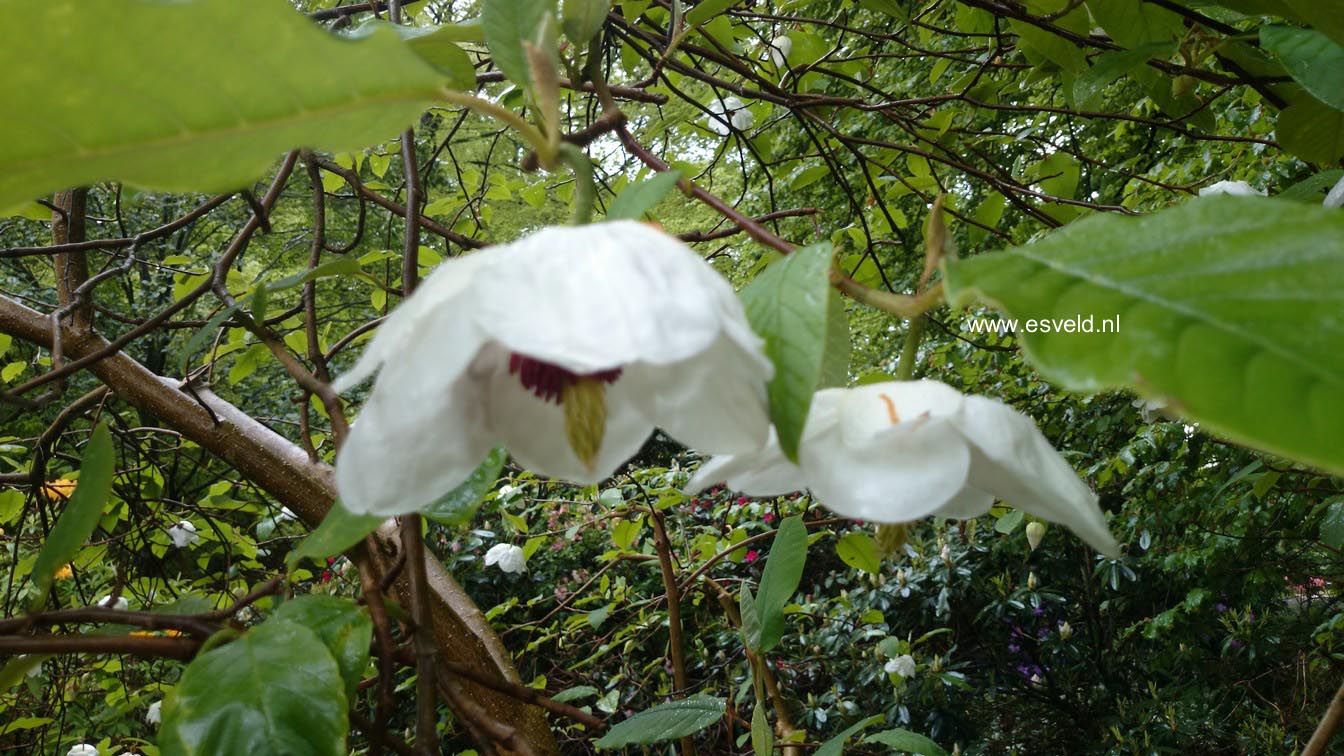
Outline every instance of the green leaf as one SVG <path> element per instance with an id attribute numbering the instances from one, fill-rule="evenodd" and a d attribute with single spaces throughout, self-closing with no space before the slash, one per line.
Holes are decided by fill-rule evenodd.
<path id="1" fill-rule="evenodd" d="M 814 752 L 814 756 L 843 756 L 843 749 L 848 739 L 864 729 L 875 724 L 879 724 L 885 721 L 884 715 L 874 715 L 858 722 L 825 742 Z"/>
<path id="2" fill-rule="evenodd" d="M 1322 164 L 1334 163 L 1344 157 L 1344 113 L 1313 98 L 1304 98 L 1281 111 L 1276 126 L 1276 135 L 1283 148 L 1304 161 Z"/>
<path id="3" fill-rule="evenodd" d="M 1129 0 L 1087 0 L 1086 4 L 1096 21 L 1114 41 L 1127 48 L 1134 49 L 1146 44 L 1175 42 L 1185 37 L 1186 31 L 1182 17 L 1173 12 L 1151 4 Z"/>
<path id="4" fill-rule="evenodd" d="M 866 533 L 850 532 L 838 539 L 836 547 L 837 554 L 846 565 L 870 574 L 877 574 L 880 570 L 882 560 L 880 551 L 874 539 Z"/>
<path id="5" fill-rule="evenodd" d="M 504 447 L 494 447 L 467 479 L 442 498 L 420 511 L 426 517 L 442 524 L 453 525 L 465 524 L 474 516 L 483 498 L 493 487 L 500 475 L 507 458 L 507 453 Z"/>
<path id="6" fill-rule="evenodd" d="M 1338 549 L 1344 546 L 1344 499 L 1335 499 L 1329 506 L 1321 522 L 1319 530 L 1321 541 L 1332 548 Z"/>
<path id="7" fill-rule="evenodd" d="M 1344 46 L 1344 5 L 1324 0 L 1283 0 L 1290 10 L 1296 13 L 1303 22 L 1326 34 L 1339 44 Z"/>
<path id="8" fill-rule="evenodd" d="M 460 35 L 456 27 L 450 26 L 439 27 L 428 31 L 405 26 L 396 26 L 400 30 L 422 32 L 409 37 L 408 46 L 423 60 L 448 77 L 448 86 L 460 90 L 473 90 L 476 86 L 476 77 L 475 68 L 469 55 L 455 41 Z"/>
<path id="9" fill-rule="evenodd" d="M 1031 244 L 949 264 L 945 270 L 949 301 L 962 305 L 978 298 L 1018 320 L 1016 329 L 1028 358 L 1046 378 L 1072 390 L 1090 392 L 1122 386 L 1169 399 L 1175 411 L 1237 441 L 1338 472 L 1344 472 L 1344 330 L 1344 257 L 1338 254 L 1339 239 L 1344 238 L 1344 213 L 1319 207 L 1261 198 L 1214 196 L 1143 217 L 1091 216 Z M 1026 319 L 1058 319 L 1093 316 L 1095 328 L 1106 318 L 1118 318 L 1119 333 L 1041 332 L 1039 320 L 1034 333 Z"/>
<path id="10" fill-rule="evenodd" d="M 1024 512 L 1014 509 L 1005 513 L 1001 516 L 997 518 L 994 527 L 995 531 L 1004 535 L 1008 535 L 1015 531 L 1024 519 Z"/>
<path id="11" fill-rule="evenodd" d="M 647 180 L 627 186 L 610 204 L 606 216 L 607 220 L 626 219 L 639 219 L 661 201 L 676 185 L 682 174 L 677 169 L 656 174 Z"/>
<path id="12" fill-rule="evenodd" d="M 291 572 L 299 561 L 305 558 L 321 559 L 341 553 L 353 546 L 378 527 L 387 518 L 376 515 L 361 515 L 352 513 L 336 501 L 332 505 L 320 525 L 301 542 L 286 559 L 287 567 Z"/>
<path id="13" fill-rule="evenodd" d="M 83 453 L 78 483 L 37 556 L 30 575 L 35 587 L 33 607 L 38 609 L 45 600 L 47 591 L 57 570 L 73 559 L 97 527 L 112 487 L 115 457 L 111 435 L 106 426 L 100 423 L 94 429 Z"/>
<path id="14" fill-rule="evenodd" d="M 163 756 L 206 754 L 286 754 L 290 756 L 344 756 L 347 730 L 347 700 L 338 666 L 321 639 L 311 630 L 293 622 L 266 621 L 237 640 L 198 656 L 188 665 L 176 687 L 165 699 L 158 743 Z"/>
<path id="15" fill-rule="evenodd" d="M 610 8 L 610 0 L 562 0 L 562 28 L 567 38 L 582 49 L 593 39 L 601 29 Z"/>
<path id="16" fill-rule="evenodd" d="M 1285 189 L 1275 196 L 1280 199 L 1290 199 L 1320 204 L 1322 200 L 1322 195 L 1334 186 L 1344 175 L 1344 170 L 1338 169 L 1333 169 L 1320 172 Z"/>
<path id="17" fill-rule="evenodd" d="M 904 729 L 895 728 L 876 733 L 865 738 L 864 742 L 882 744 L 894 749 L 898 752 L 916 754 L 923 756 L 947 756 L 947 752 L 927 737 Z"/>
<path id="18" fill-rule="evenodd" d="M 777 371 L 769 386 L 770 411 L 784 455 L 796 462 L 798 445 L 814 393 L 821 384 L 827 340 L 831 290 L 828 275 L 831 253 L 830 244 L 820 243 L 800 249 L 770 265 L 741 291 L 741 295 L 751 327 L 766 341 L 765 350 Z"/>
<path id="19" fill-rule="evenodd" d="M 283 151 L 299 146 L 338 152 L 379 143 L 409 125 L 440 90 L 443 79 L 389 32 L 354 42 L 329 35 L 281 0 L 249 3 L 245 9 L 234 1 L 84 3 L 79 0 L 54 0 L 35 5 L 16 0 L 2 0 L 0 10 L 24 18 L 25 32 L 11 36 L 0 50 L 0 88 L 8 93 L 7 108 L 25 116 L 0 122 L 0 209 L 67 187 L 115 179 L 146 188 L 170 191 L 228 191 L 251 185 Z"/>
<path id="20" fill-rule="evenodd" d="M 554 0 L 484 0 L 481 9 L 481 22 L 485 42 L 495 66 L 510 80 L 527 90 L 532 86 L 531 71 L 523 46 L 524 41 L 532 42 L 548 13 L 554 15 L 556 6 Z"/>
<path id="21" fill-rule="evenodd" d="M 741 585 L 739 592 L 739 611 L 741 619 L 740 633 L 746 646 L 750 648 L 754 648 L 759 645 L 759 640 L 761 633 L 761 621 L 756 600 L 745 580 Z"/>
<path id="22" fill-rule="evenodd" d="M 1293 78 L 1318 99 L 1338 110 L 1344 110 L 1344 48 L 1319 31 L 1282 26 L 1268 26 L 1260 28 L 1260 38 L 1262 46 L 1275 54 L 1284 64 Z"/>
<path id="23" fill-rule="evenodd" d="M 703 0 L 685 14 L 684 21 L 687 26 L 698 26 L 710 20 L 737 4 L 741 0 Z"/>
<path id="24" fill-rule="evenodd" d="M 336 663 L 345 682 L 345 692 L 348 700 L 354 700 L 358 686 L 368 665 L 373 627 L 369 615 L 350 601 L 333 596 L 312 594 L 296 597 L 280 605 L 268 621 L 296 623 L 309 629 L 324 643 Z"/>
<path id="25" fill-rule="evenodd" d="M 596 747 L 612 749 L 675 739 L 691 735 L 710 726 L 721 719 L 725 710 L 725 702 L 721 698 L 700 694 L 683 699 L 671 701 L 638 713 L 612 727 L 604 736 L 595 742 Z"/>
<path id="26" fill-rule="evenodd" d="M 851 356 L 851 338 L 845 299 L 838 290 L 832 289 L 828 296 L 825 343 L 823 353 L 823 362 L 817 388 L 843 387 L 848 385 Z"/>
<path id="27" fill-rule="evenodd" d="M 768 755 L 774 753 L 774 733 L 769 723 L 765 704 L 758 699 L 754 704 L 751 725 L 751 737 L 752 749 L 754 753 Z"/>
<path id="28" fill-rule="evenodd" d="M 761 630 L 757 639 L 748 638 L 748 644 L 754 651 L 767 652 L 777 646 L 782 637 L 785 623 L 783 609 L 797 589 L 801 578 L 808 548 L 806 528 L 800 516 L 791 516 L 782 521 L 776 534 L 761 578 L 755 603 L 760 619 Z"/>
<path id="29" fill-rule="evenodd" d="M 14 520 L 22 509 L 26 500 L 23 494 L 15 489 L 0 491 L 0 525 L 8 525 Z"/>
<path id="30" fill-rule="evenodd" d="M 1105 52 L 1095 57 L 1092 66 L 1080 74 L 1074 81 L 1072 94 L 1075 106 L 1080 110 L 1091 111 L 1099 109 L 1102 104 L 1102 95 L 1106 87 L 1124 75 L 1143 68 L 1148 60 L 1155 55 L 1172 52 L 1176 45 L 1169 43 L 1156 43 L 1144 45 L 1132 50 L 1122 50 Z"/>

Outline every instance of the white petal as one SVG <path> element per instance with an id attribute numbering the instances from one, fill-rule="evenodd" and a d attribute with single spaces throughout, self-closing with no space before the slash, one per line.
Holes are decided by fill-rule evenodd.
<path id="1" fill-rule="evenodd" d="M 674 365 L 656 366 L 637 363 L 626 367 L 621 379 L 648 419 L 680 442 L 705 453 L 722 454 L 757 450 L 764 444 L 770 432 L 766 386 L 770 376 L 768 365 L 762 365 L 727 338 L 721 338 L 702 354 Z"/>
<path id="2" fill-rule="evenodd" d="M 972 395 L 954 420 L 975 450 L 970 476 L 971 484 L 1030 514 L 1066 525 L 1100 552 L 1118 557 L 1118 545 L 1110 533 L 1096 497 L 1067 462 L 1060 456 L 1031 419 L 999 401 Z"/>
<path id="3" fill-rule="evenodd" d="M 732 126 L 739 130 L 745 130 L 750 128 L 755 122 L 755 116 L 753 112 L 744 108 L 734 112 L 730 120 Z"/>
<path id="4" fill-rule="evenodd" d="M 735 96 L 729 96 L 723 99 L 722 104 L 725 113 L 730 113 L 744 108 L 744 104 L 742 100 Z"/>
<path id="5" fill-rule="evenodd" d="M 492 566 L 499 561 L 503 554 L 508 551 L 510 545 L 506 543 L 498 543 L 488 549 L 484 557 L 484 564 L 487 566 Z"/>
<path id="6" fill-rule="evenodd" d="M 1323 207 L 1330 208 L 1339 208 L 1344 207 L 1344 177 L 1342 177 L 1327 194 L 1323 202 Z"/>
<path id="7" fill-rule="evenodd" d="M 581 461 L 570 446 L 565 429 L 564 410 L 560 404 L 540 399 L 522 385 L 517 376 L 507 373 L 507 360 L 503 360 L 488 378 L 486 424 L 492 437 L 502 441 L 514 457 L 524 468 L 543 475 L 585 485 L 605 480 L 641 448 L 653 430 L 653 425 L 638 408 L 635 398 L 629 395 L 621 378 L 606 386 L 607 424 L 601 446 L 591 469 Z"/>
<path id="8" fill-rule="evenodd" d="M 508 245 L 508 275 L 480 276 L 471 293 L 472 315 L 482 332 L 511 351 L 560 366 L 577 373 L 596 372 L 639 361 L 662 365 L 678 362 L 706 350 L 723 329 L 723 319 L 736 295 L 729 284 L 695 252 L 678 240 L 647 225 L 629 220 L 574 227 L 551 227 Z"/>
<path id="9" fill-rule="evenodd" d="M 951 416 L 961 409 L 965 397 L 954 389 L 934 380 L 877 383 L 848 389 L 832 389 L 818 392 L 813 402 L 835 402 L 839 410 L 844 443 L 854 447 L 864 447 L 875 435 L 885 433 L 895 424 L 919 423 L 928 418 Z"/>
<path id="10" fill-rule="evenodd" d="M 1202 188 L 1197 192 L 1200 197 L 1224 194 L 1236 196 L 1264 196 L 1265 192 L 1254 189 L 1249 183 L 1242 181 L 1220 181 Z"/>
<path id="11" fill-rule="evenodd" d="M 962 520 L 971 519 L 986 514 L 992 507 L 995 500 L 994 496 L 973 486 L 968 484 L 938 510 L 937 514 L 944 517 Z"/>
<path id="12" fill-rule="evenodd" d="M 789 461 L 781 452 L 774 429 L 770 428 L 768 443 L 758 451 L 716 456 L 703 463 L 690 480 L 684 490 L 688 494 L 693 495 L 717 483 L 725 483 L 732 490 L 752 496 L 774 496 L 807 489 L 807 481 L 801 468 Z"/>
<path id="13" fill-rule="evenodd" d="M 958 430 L 948 419 L 933 417 L 898 423 L 879 433 L 871 433 L 862 444 L 846 443 L 847 428 L 805 438 L 800 446 L 799 461 L 815 497 L 831 510 L 848 517 L 883 523 L 900 523 L 919 519 L 938 510 L 954 498 L 966 483 L 970 464 L 970 450 Z"/>
<path id="14" fill-rule="evenodd" d="M 399 362 L 389 364 L 354 424 L 336 460 L 336 482 L 343 504 L 350 512 L 389 515 L 410 513 L 430 504 L 467 479 L 495 442 L 485 431 L 480 385 L 465 376 L 440 387 L 438 391 L 416 390 L 408 375 L 404 381 L 400 373 L 409 367 Z"/>
<path id="15" fill-rule="evenodd" d="M 454 335 L 463 319 L 462 310 L 453 304 L 471 286 L 477 273 L 498 258 L 493 249 L 445 260 L 423 280 L 419 288 L 390 314 L 352 368 L 332 382 L 334 390 L 342 392 L 364 381 L 391 359 L 427 349 L 438 354 L 439 361 L 445 363 L 461 360 L 455 371 L 448 363 L 445 372 L 454 374 L 469 362 L 478 345 L 463 345 L 468 353 L 464 357 L 450 348 L 459 345 Z"/>

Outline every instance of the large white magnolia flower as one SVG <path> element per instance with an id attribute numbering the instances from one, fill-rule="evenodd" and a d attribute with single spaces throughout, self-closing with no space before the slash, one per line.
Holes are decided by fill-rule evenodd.
<path id="1" fill-rule="evenodd" d="M 99 756 L 99 751 L 95 746 L 83 743 L 79 743 L 70 748 L 65 756 Z"/>
<path id="2" fill-rule="evenodd" d="M 172 526 L 167 529 L 167 534 L 173 546 L 177 548 L 184 548 L 199 542 L 200 537 L 195 526 L 191 522 L 183 520 Z"/>
<path id="3" fill-rule="evenodd" d="M 708 124 L 711 130 L 721 135 L 728 135 L 733 129 L 740 130 L 745 130 L 754 125 L 755 117 L 742 100 L 734 96 L 729 96 L 721 100 L 716 99 L 707 106 L 710 113 Z"/>
<path id="4" fill-rule="evenodd" d="M 1064 523 L 1102 553 L 1114 556 L 1119 552 L 1093 494 L 1028 417 L 997 400 L 964 394 L 936 381 L 883 382 L 849 389 L 828 389 L 816 393 L 799 447 L 798 466 L 785 459 L 775 439 L 758 452 L 716 457 L 703 464 L 687 487 L 693 493 L 720 481 L 745 494 L 768 496 L 809 488 L 819 502 L 843 516 L 881 523 L 904 523 L 932 515 L 963 519 L 985 514 L 996 498 L 1043 519 Z"/>
<path id="5" fill-rule="evenodd" d="M 522 548 L 508 543 L 497 543 L 486 552 L 484 562 L 487 567 L 497 565 L 500 570 L 506 573 L 520 573 L 526 571 L 526 557 Z"/>
<path id="6" fill-rule="evenodd" d="M 378 372 L 380 376 L 337 458 L 336 480 L 344 504 L 351 511 L 391 515 L 419 510 L 462 482 L 494 446 L 503 443 L 522 466 L 541 474 L 586 485 L 605 479 L 640 448 L 655 426 L 697 449 L 725 454 L 758 449 L 769 436 L 765 386 L 774 371 L 731 286 L 689 247 L 653 227 L 629 220 L 578 227 L 550 227 L 518 241 L 444 262 L 383 325 L 356 365 L 334 384 L 342 391 Z"/>

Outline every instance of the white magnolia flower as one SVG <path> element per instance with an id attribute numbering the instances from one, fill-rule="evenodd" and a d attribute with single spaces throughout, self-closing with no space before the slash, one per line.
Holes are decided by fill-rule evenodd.
<path id="1" fill-rule="evenodd" d="M 786 65 L 788 57 L 791 53 L 793 44 L 791 39 L 785 35 L 780 35 L 773 38 L 769 44 L 769 55 L 772 62 L 777 68 L 782 68 Z"/>
<path id="2" fill-rule="evenodd" d="M 729 134 L 732 129 L 743 130 L 750 128 L 754 124 L 755 116 L 740 99 L 734 96 L 729 96 L 720 100 L 716 99 L 707 106 L 710 113 L 709 126 L 714 132 L 723 135 Z"/>
<path id="3" fill-rule="evenodd" d="M 69 749 L 66 756 L 99 756 L 98 749 L 92 745 L 80 743 Z"/>
<path id="4" fill-rule="evenodd" d="M 509 484 L 507 484 L 498 488 L 497 497 L 503 499 L 513 496 L 520 488 Z"/>
<path id="5" fill-rule="evenodd" d="M 297 515 L 287 507 L 282 507 L 279 513 L 275 518 L 277 522 L 288 522 L 297 520 Z"/>
<path id="6" fill-rule="evenodd" d="M 1249 184 L 1243 181 L 1220 181 L 1202 188 L 1197 192 L 1200 197 L 1223 194 L 1237 196 L 1265 196 L 1265 192 L 1255 189 Z"/>
<path id="7" fill-rule="evenodd" d="M 98 600 L 95 605 L 99 607 L 110 608 L 120 611 L 124 611 L 128 609 L 129 605 L 128 601 L 125 597 L 119 596 L 114 600 L 110 595 L 106 595 Z"/>
<path id="8" fill-rule="evenodd" d="M 147 724 L 155 726 L 161 724 L 161 711 L 162 701 L 155 701 L 149 705 L 148 709 L 145 715 L 145 720 Z"/>
<path id="9" fill-rule="evenodd" d="M 1322 204 L 1327 208 L 1339 208 L 1344 207 L 1344 177 L 1342 177 L 1327 194 Z"/>
<path id="10" fill-rule="evenodd" d="M 1064 523 L 1103 554 L 1118 555 L 1118 545 L 1109 533 L 1095 496 L 1028 417 L 995 399 L 964 395 L 936 381 L 882 382 L 849 389 L 826 389 L 815 394 L 800 445 L 798 466 L 785 459 L 774 436 L 759 452 L 716 457 L 703 464 L 686 487 L 691 494 L 720 481 L 747 495 L 771 496 L 809 488 L 819 502 L 843 516 L 881 523 L 903 523 L 931 515 L 967 519 L 987 513 L 996 498 L 1043 519 Z"/>
<path id="11" fill-rule="evenodd" d="M 884 666 L 884 671 L 888 674 L 896 674 L 903 678 L 910 678 L 916 673 L 916 663 L 914 659 L 911 655 L 907 654 L 888 660 Z"/>
<path id="12" fill-rule="evenodd" d="M 197 543 L 200 539 L 195 526 L 190 521 L 181 521 L 167 529 L 167 534 L 173 545 L 178 548 L 182 548 Z"/>
<path id="13" fill-rule="evenodd" d="M 506 573 L 520 573 L 526 571 L 526 558 L 522 548 L 515 545 L 504 543 L 498 543 L 490 548 L 486 553 L 484 561 L 486 566 L 498 565 L 499 569 Z"/>
<path id="14" fill-rule="evenodd" d="M 336 479 L 344 505 L 353 512 L 389 515 L 417 511 L 466 479 L 491 448 L 502 443 L 522 466 L 544 475 L 586 485 L 605 479 L 641 448 L 655 426 L 696 449 L 730 453 L 759 449 L 769 436 L 766 385 L 774 371 L 731 286 L 688 246 L 644 223 L 618 221 L 579 227 L 551 227 L 515 242 L 444 262 L 387 320 L 355 366 L 334 384 L 342 391 L 379 372 L 377 382 L 337 459 Z"/>

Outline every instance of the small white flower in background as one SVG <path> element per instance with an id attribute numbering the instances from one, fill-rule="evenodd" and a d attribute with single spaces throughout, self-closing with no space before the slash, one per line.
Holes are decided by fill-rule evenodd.
<path id="1" fill-rule="evenodd" d="M 101 598 L 96 602 L 96 606 L 106 608 L 111 608 L 120 611 L 124 611 L 128 609 L 129 605 L 128 601 L 125 597 L 119 596 L 114 600 L 109 594 Z"/>
<path id="2" fill-rule="evenodd" d="M 740 99 L 734 96 L 729 96 L 720 100 L 716 99 L 709 104 L 708 109 L 710 113 L 709 124 L 710 129 L 721 135 L 728 135 L 732 129 L 743 130 L 750 128 L 754 124 L 755 116 Z"/>
<path id="3" fill-rule="evenodd" d="M 1046 532 L 1046 523 L 1038 521 L 1033 521 L 1026 526 L 1025 531 L 1026 537 L 1031 551 L 1035 551 L 1041 543 Z"/>
<path id="4" fill-rule="evenodd" d="M 197 543 L 200 539 L 195 526 L 190 521 L 181 521 L 167 529 L 167 534 L 173 545 L 178 548 L 182 548 Z"/>
<path id="5" fill-rule="evenodd" d="M 484 560 L 486 566 L 498 565 L 499 569 L 506 573 L 520 573 L 526 571 L 526 558 L 522 548 L 515 545 L 504 543 L 498 543 L 490 548 L 486 553 Z"/>
<path id="6" fill-rule="evenodd" d="M 1059 626 L 1059 636 L 1061 640 L 1067 640 L 1073 635 L 1073 630 L 1068 622 L 1066 621 Z"/>
<path id="7" fill-rule="evenodd" d="M 1220 181 L 1199 189 L 1198 196 L 1202 197 L 1223 194 L 1237 196 L 1265 196 L 1265 192 L 1255 189 L 1249 184 L 1243 181 Z"/>
<path id="8" fill-rule="evenodd" d="M 1342 177 L 1327 194 L 1323 202 L 1323 207 L 1330 208 L 1340 208 L 1344 207 L 1344 177 Z"/>
<path id="9" fill-rule="evenodd" d="M 780 35 L 773 38 L 769 44 L 769 54 L 771 62 L 778 68 L 782 68 L 786 65 L 788 57 L 791 53 L 793 44 L 791 39 L 785 35 Z"/>
<path id="10" fill-rule="evenodd" d="M 519 489 L 518 487 L 507 484 L 500 487 L 497 493 L 497 498 L 503 499 L 513 496 Z"/>
<path id="11" fill-rule="evenodd" d="M 148 725 L 159 725 L 161 722 L 161 711 L 162 701 L 155 701 L 149 705 L 148 709 L 145 715 L 145 720 Z"/>
<path id="12" fill-rule="evenodd" d="M 92 745 L 82 743 L 74 745 L 67 753 L 66 756 L 99 756 L 98 749 Z"/>
<path id="13" fill-rule="evenodd" d="M 521 466 L 546 476 L 585 485 L 606 479 L 641 448 L 656 426 L 694 449 L 728 453 L 758 449 L 769 436 L 766 385 L 774 371 L 731 285 L 695 252 L 675 238 L 641 222 L 621 221 L 574 227 L 551 227 L 511 243 L 445 261 L 383 324 L 355 366 L 334 383 L 341 392 L 377 373 L 378 379 L 337 458 L 336 479 L 343 503 L 351 512 L 393 515 L 420 510 L 465 480 L 492 448 L 503 443 Z"/>
<path id="14" fill-rule="evenodd" d="M 1166 400 L 1159 398 L 1138 398 L 1131 402 L 1131 406 L 1139 410 L 1142 419 L 1146 422 L 1152 422 L 1161 417 L 1162 412 L 1167 406 Z"/>
<path id="15" fill-rule="evenodd" d="M 799 465 L 786 460 L 773 433 L 769 444 L 758 452 L 715 457 L 704 463 L 686 486 L 690 495 L 724 480 L 732 490 L 755 496 L 772 496 L 809 488 L 820 503 L 843 516 L 879 523 L 905 523 L 932 515 L 965 520 L 985 514 L 997 498 L 1036 517 L 1064 524 L 1103 554 L 1118 556 L 1119 546 L 1109 532 L 1095 496 L 1029 418 L 1000 401 L 980 396 L 965 396 L 943 383 L 928 380 L 881 383 L 846 389 L 826 389 L 815 394 L 799 447 Z"/>
<path id="16" fill-rule="evenodd" d="M 889 674 L 896 674 L 903 678 L 910 678 L 916 673 L 916 663 L 914 659 L 911 655 L 907 654 L 889 660 L 884 666 L 884 671 Z"/>
<path id="17" fill-rule="evenodd" d="M 294 521 L 298 519 L 296 514 L 287 507 L 282 507 L 279 513 L 275 518 L 277 522 L 285 522 Z"/>

